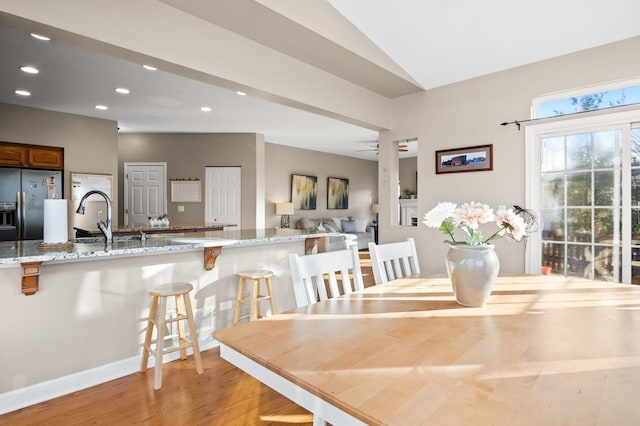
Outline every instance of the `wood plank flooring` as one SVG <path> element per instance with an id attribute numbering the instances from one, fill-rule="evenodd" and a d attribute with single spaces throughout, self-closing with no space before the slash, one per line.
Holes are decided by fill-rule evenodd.
<path id="1" fill-rule="evenodd" d="M 0 416 L 0 425 L 49 425 L 53 426 L 96 425 L 125 425 L 134 424 L 157 425 L 311 425 L 313 420 L 312 415 L 303 409 L 220 358 L 218 347 L 202 352 L 204 372 L 201 376 L 196 373 L 192 357 L 184 361 L 174 361 L 163 366 L 163 381 L 161 390 L 153 391 L 153 368 L 144 373 L 137 373 Z M 373 285 L 373 281 L 368 252 L 361 250 L 360 255 L 365 286 Z"/>

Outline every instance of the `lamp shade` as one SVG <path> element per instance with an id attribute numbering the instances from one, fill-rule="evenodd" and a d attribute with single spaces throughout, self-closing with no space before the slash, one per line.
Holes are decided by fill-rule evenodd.
<path id="1" fill-rule="evenodd" d="M 379 204 L 372 204 L 372 212 L 376 214 L 380 213 L 379 212 Z"/>
<path id="2" fill-rule="evenodd" d="M 281 203 L 276 203 L 276 215 L 290 215 L 294 214 L 294 210 L 293 203 L 289 202 L 285 202 Z"/>

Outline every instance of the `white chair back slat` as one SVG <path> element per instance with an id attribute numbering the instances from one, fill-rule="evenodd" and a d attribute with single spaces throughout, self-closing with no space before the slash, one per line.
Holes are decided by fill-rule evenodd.
<path id="1" fill-rule="evenodd" d="M 321 300 L 325 300 L 328 298 L 333 298 L 340 294 L 338 287 L 338 280 L 335 271 L 329 271 L 328 276 L 329 292 L 330 296 L 326 296 L 326 292 L 324 298 L 321 298 Z"/>
<path id="2" fill-rule="evenodd" d="M 346 294 L 363 289 L 364 285 L 357 247 L 353 246 L 347 249 L 306 255 L 289 254 L 289 261 L 297 306 L 299 307 L 336 297 L 342 294 Z M 328 285 L 328 294 L 325 287 L 325 277 Z"/>
<path id="3" fill-rule="evenodd" d="M 369 250 L 374 277 L 375 283 L 380 284 L 420 273 L 419 263 L 414 239 L 409 237 L 406 241 L 384 244 L 369 243 Z"/>

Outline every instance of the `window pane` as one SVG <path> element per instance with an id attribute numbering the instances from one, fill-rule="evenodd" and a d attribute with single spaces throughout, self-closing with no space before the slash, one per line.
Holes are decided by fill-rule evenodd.
<path id="1" fill-rule="evenodd" d="M 594 209 L 594 242 L 599 243 L 613 243 L 616 227 L 620 224 L 614 222 L 614 209 Z"/>
<path id="2" fill-rule="evenodd" d="M 583 172 L 581 173 L 573 173 L 567 175 L 567 206 L 591 206 L 591 172 Z"/>
<path id="3" fill-rule="evenodd" d="M 542 264 L 545 266 L 552 266 L 552 273 L 564 274 L 564 244 L 542 243 Z"/>
<path id="4" fill-rule="evenodd" d="M 632 169 L 631 174 L 632 174 L 631 181 L 631 202 L 632 206 L 640 206 L 640 169 Z"/>
<path id="5" fill-rule="evenodd" d="M 593 134 L 594 138 L 594 168 L 609 168 L 614 167 L 614 160 L 616 156 L 615 148 L 616 146 L 616 131 L 605 131 L 601 132 L 597 132 Z"/>
<path id="6" fill-rule="evenodd" d="M 543 209 L 541 213 L 543 226 L 542 233 L 542 238 L 545 240 L 549 240 L 562 241 L 564 238 L 564 209 Z"/>
<path id="7" fill-rule="evenodd" d="M 566 137 L 567 159 L 567 170 L 576 170 L 591 169 L 592 165 L 592 157 L 591 134 L 577 134 Z"/>
<path id="8" fill-rule="evenodd" d="M 598 206 L 612 206 L 614 201 L 614 189 L 620 192 L 620 187 L 614 188 L 614 174 L 617 173 L 613 170 L 608 171 L 598 171 L 594 172 L 594 204 Z"/>
<path id="9" fill-rule="evenodd" d="M 625 87 L 615 88 L 608 90 L 581 95 L 555 99 L 545 102 L 538 103 L 538 113 L 537 118 L 541 118 L 572 114 L 580 112 L 610 108 L 640 103 L 640 86 L 636 85 L 630 85 Z"/>
<path id="10" fill-rule="evenodd" d="M 591 209 L 567 209 L 567 241 L 587 242 L 591 242 L 591 230 L 592 216 Z"/>
<path id="11" fill-rule="evenodd" d="M 565 154 L 564 137 L 555 137 L 553 138 L 546 138 L 541 140 L 541 168 L 542 172 L 565 170 Z"/>
<path id="12" fill-rule="evenodd" d="M 594 275 L 593 279 L 610 282 L 613 282 L 613 271 L 614 267 L 613 250 L 611 247 L 595 247 L 595 256 L 593 262 Z M 617 264 L 621 264 L 619 260 Z"/>
<path id="13" fill-rule="evenodd" d="M 544 208 L 561 207 L 565 205 L 565 179 L 564 174 L 550 173 L 542 176 L 542 207 Z"/>
<path id="14" fill-rule="evenodd" d="M 632 262 L 631 280 L 632 284 L 640 285 L 640 247 L 632 247 Z"/>
<path id="15" fill-rule="evenodd" d="M 632 229 L 632 233 L 631 238 L 633 244 L 640 244 L 640 209 L 636 208 L 631 208 Z"/>
<path id="16" fill-rule="evenodd" d="M 632 128 L 631 133 L 631 166 L 640 166 L 640 128 Z"/>
<path id="17" fill-rule="evenodd" d="M 585 245 L 573 245 L 571 244 L 567 246 L 567 276 L 583 277 L 586 278 L 591 279 L 591 260 L 590 247 Z"/>

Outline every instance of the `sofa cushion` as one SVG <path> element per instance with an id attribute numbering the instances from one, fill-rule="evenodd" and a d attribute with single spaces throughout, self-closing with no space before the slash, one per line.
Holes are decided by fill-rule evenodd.
<path id="1" fill-rule="evenodd" d="M 341 223 L 342 225 L 342 232 L 349 233 L 358 233 L 356 221 L 343 220 Z"/>
<path id="2" fill-rule="evenodd" d="M 317 225 L 313 220 L 305 217 L 303 217 L 298 221 L 296 226 L 298 230 L 299 229 L 308 230 L 312 230 L 316 229 Z"/>

